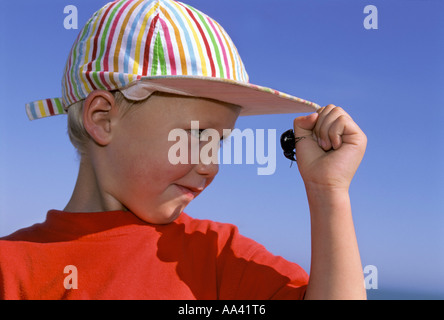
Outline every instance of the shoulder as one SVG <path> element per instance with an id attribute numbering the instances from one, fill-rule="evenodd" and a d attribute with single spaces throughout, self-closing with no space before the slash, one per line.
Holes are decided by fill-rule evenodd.
<path id="1" fill-rule="evenodd" d="M 230 223 L 219 222 L 205 219 L 199 219 L 193 218 L 183 212 L 180 217 L 174 222 L 179 225 L 183 224 L 183 232 L 187 235 L 193 235 L 193 238 L 205 238 L 208 243 L 212 243 L 217 245 L 219 253 L 223 253 L 226 250 L 234 251 L 238 254 L 247 258 L 252 256 L 254 253 L 266 251 L 265 247 L 254 240 L 243 235 L 239 231 L 238 227 Z"/>
<path id="2" fill-rule="evenodd" d="M 200 244 L 193 247 L 192 255 L 202 256 L 206 254 L 206 248 L 212 248 L 211 254 L 215 254 L 216 271 L 220 288 L 219 297 L 223 299 L 243 299 L 247 297 L 252 300 L 259 299 L 270 299 L 271 297 L 279 299 L 300 299 L 305 291 L 305 287 L 308 282 L 308 275 L 298 264 L 289 261 L 268 251 L 263 245 L 241 234 L 234 224 L 216 222 L 209 220 L 203 220 L 195 219 L 183 214 L 176 223 L 184 223 L 184 233 L 195 244 Z M 211 259 L 200 259 L 200 261 L 211 261 Z"/>
<path id="3" fill-rule="evenodd" d="M 55 240 L 55 233 L 51 231 L 50 224 L 50 217 L 56 213 L 56 210 L 49 210 L 46 214 L 45 220 L 26 227 L 21 228 L 10 234 L 6 236 L 0 238 L 0 240 L 12 241 L 16 241 L 35 242 L 42 243 L 51 242 Z"/>
<path id="4" fill-rule="evenodd" d="M 0 237 L 0 241 L 34 241 L 38 239 L 41 240 L 41 237 L 43 233 L 41 231 L 41 223 L 38 223 L 31 226 L 20 229 L 10 234 L 3 237 Z"/>

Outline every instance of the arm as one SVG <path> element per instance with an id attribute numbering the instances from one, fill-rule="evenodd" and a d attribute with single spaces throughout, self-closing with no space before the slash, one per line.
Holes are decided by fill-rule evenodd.
<path id="1" fill-rule="evenodd" d="M 353 222 L 349 196 L 345 193 L 326 192 L 312 189 L 307 190 L 311 217 L 312 251 L 310 278 L 305 298 L 310 299 L 364 299 L 366 296 L 363 273 Z"/>
<path id="2" fill-rule="evenodd" d="M 306 138 L 297 143 L 296 150 L 296 155 L 300 172 L 305 184 L 310 211 L 311 221 L 312 253 L 310 278 L 305 297 L 307 299 L 366 299 L 362 267 L 352 217 L 352 213 L 348 191 L 350 183 L 364 155 L 367 140 L 364 134 L 345 111 L 333 105 L 329 105 L 315 113 L 305 117 L 296 118 L 294 122 L 295 136 Z"/>

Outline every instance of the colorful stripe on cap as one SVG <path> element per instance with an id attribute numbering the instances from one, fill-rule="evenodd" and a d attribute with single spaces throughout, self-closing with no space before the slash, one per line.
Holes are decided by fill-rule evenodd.
<path id="1" fill-rule="evenodd" d="M 66 112 L 63 107 L 61 99 L 57 98 L 49 99 L 41 100 L 33 102 L 26 104 L 26 111 L 28 116 L 31 120 L 38 119 L 54 115 L 65 114 Z"/>
<path id="2" fill-rule="evenodd" d="M 85 99 L 89 93 L 96 89 L 113 90 L 122 88 L 146 76 L 196 76 L 213 77 L 248 82 L 248 76 L 234 44 L 223 28 L 215 21 L 203 13 L 186 4 L 170 0 L 121 0 L 107 4 L 93 15 L 83 28 L 72 48 L 65 67 L 62 83 L 62 105 L 65 110 L 75 102 Z M 62 113 L 60 109 L 51 109 L 50 104 L 58 99 L 34 102 L 27 105 L 29 119 L 35 119 Z"/>
<path id="3" fill-rule="evenodd" d="M 97 89 L 110 90 L 122 89 L 139 80 L 148 81 L 157 77 L 164 78 L 205 78 L 209 80 L 220 80 L 243 86 L 248 85 L 264 92 L 268 91 L 276 96 L 310 105 L 299 98 L 289 96 L 271 89 L 250 85 L 247 72 L 235 46 L 225 30 L 214 20 L 189 5 L 174 0 L 119 0 L 107 4 L 95 13 L 80 32 L 69 54 L 62 79 L 62 97 L 33 102 L 26 105 L 28 117 L 32 120 L 58 114 L 66 113 L 69 106 L 86 98 L 88 94 Z"/>

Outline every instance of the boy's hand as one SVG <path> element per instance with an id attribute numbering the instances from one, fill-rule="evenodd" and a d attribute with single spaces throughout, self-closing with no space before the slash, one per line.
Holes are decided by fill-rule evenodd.
<path id="1" fill-rule="evenodd" d="M 342 109 L 333 105 L 329 105 L 318 110 L 318 112 L 304 117 L 299 117 L 294 120 L 294 132 L 296 137 L 305 137 L 296 144 L 296 157 L 300 173 L 305 183 L 306 187 L 328 191 L 331 190 L 341 190 L 348 191 L 349 186 L 354 175 L 363 157 L 366 148 L 367 140 L 366 136 L 358 126 L 346 112 Z"/>
<path id="2" fill-rule="evenodd" d="M 305 184 L 310 211 L 311 222 L 312 250 L 310 277 L 305 299 L 365 299 L 366 293 L 363 284 L 364 280 L 359 252 L 354 229 L 350 200 L 348 190 L 352 179 L 363 157 L 365 151 L 367 140 L 366 136 L 351 118 L 344 110 L 333 105 L 328 105 L 317 112 L 294 120 L 294 131 L 296 137 L 306 137 L 296 143 L 296 158 L 300 172 Z"/>

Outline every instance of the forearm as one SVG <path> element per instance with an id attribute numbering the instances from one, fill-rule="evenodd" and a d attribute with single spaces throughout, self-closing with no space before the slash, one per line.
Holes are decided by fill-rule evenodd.
<path id="1" fill-rule="evenodd" d="M 311 221 L 312 253 L 309 285 L 306 292 L 305 299 L 366 299 L 362 267 L 353 222 L 349 195 L 347 191 L 328 191 L 307 186 L 307 195 L 310 209 Z"/>

